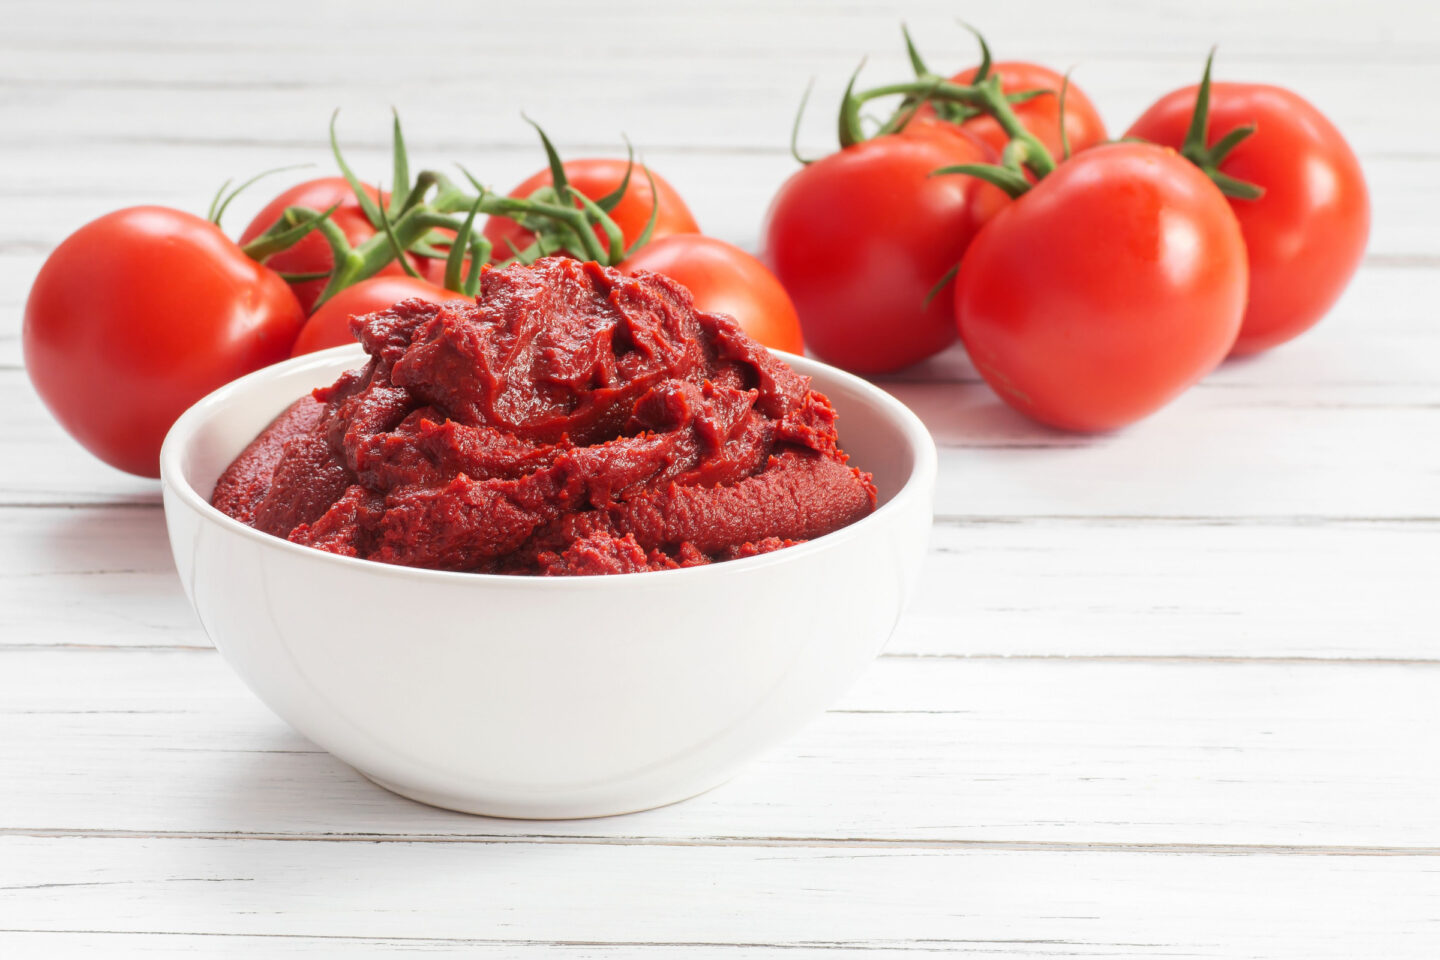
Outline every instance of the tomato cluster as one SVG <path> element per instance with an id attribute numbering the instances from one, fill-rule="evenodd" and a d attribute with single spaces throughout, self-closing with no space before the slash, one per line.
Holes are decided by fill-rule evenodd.
<path id="1" fill-rule="evenodd" d="M 1211 82 L 1208 62 L 1203 82 L 1161 97 L 1118 141 L 1110 141 L 1093 103 L 1075 86 L 1042 65 L 994 62 L 981 39 L 982 64 L 947 79 L 931 73 L 905 35 L 916 79 L 856 93 L 853 78 L 841 106 L 841 150 L 804 166 L 781 187 L 766 218 L 763 255 L 793 298 L 808 345 L 821 358 L 866 374 L 888 374 L 938 352 L 958 336 L 979 373 L 1007 403 L 1046 424 L 1079 431 L 1114 430 L 1154 412 L 1230 356 L 1268 349 L 1305 331 L 1335 303 L 1359 264 L 1368 234 L 1369 212 L 1365 182 L 1354 153 L 1328 119 L 1297 94 L 1277 87 Z M 861 104 L 889 95 L 903 98 L 889 119 L 868 137 L 859 121 Z"/>
<path id="2" fill-rule="evenodd" d="M 702 232 L 672 185 L 632 157 L 563 160 L 537 126 L 548 165 L 504 195 L 427 170 L 411 176 L 397 119 L 391 191 L 360 181 L 343 159 L 331 122 L 331 145 L 341 175 L 310 180 L 279 193 L 232 242 L 218 226 L 237 190 L 217 196 L 207 219 L 155 206 L 117 211 L 84 226 L 60 245 L 42 267 L 26 304 L 23 343 L 30 379 L 59 421 L 90 451 L 118 468 L 154 477 L 163 434 L 188 405 L 229 380 L 287 356 L 352 342 L 351 318 L 413 297 L 434 302 L 477 295 L 488 265 L 560 255 L 598 261 L 626 272 L 663 272 L 688 288 L 700 309 L 731 314 L 755 339 L 778 350 L 803 351 L 864 374 L 890 374 L 962 340 L 977 370 L 1005 401 L 1042 422 L 1084 432 L 1117 428 L 1152 413 L 1231 355 L 1266 350 L 1308 329 L 1332 306 L 1358 266 L 1369 231 L 1368 197 L 1358 160 L 1333 125 L 1303 98 L 1279 87 L 1209 82 L 1168 93 L 1113 142 L 1092 102 L 1066 78 L 1036 63 L 993 62 L 982 38 L 980 64 L 948 78 L 931 72 L 905 34 L 915 79 L 858 92 L 853 77 L 840 110 L 841 150 L 806 165 L 781 187 L 765 219 L 762 260 Z M 901 98 L 894 112 L 872 133 L 863 129 L 861 106 L 884 97 Z"/>
<path id="3" fill-rule="evenodd" d="M 472 194 L 431 170 L 409 182 L 407 160 L 397 120 L 393 191 L 359 181 L 333 146 L 342 175 L 310 180 L 286 189 L 265 205 L 235 243 L 220 230 L 219 221 L 237 191 L 216 197 L 209 220 L 170 208 L 138 207 L 114 212 L 79 229 L 52 253 L 36 278 L 26 307 L 23 336 L 27 370 L 39 394 L 63 426 L 86 448 L 113 466 L 139 475 L 157 476 L 159 447 L 170 425 L 189 404 L 236 377 L 284 358 L 352 342 L 351 319 L 411 298 L 436 302 L 477 296 L 486 265 L 559 254 L 599 260 L 626 272 L 665 272 L 690 290 L 700 309 L 731 314 L 753 337 L 778 350 L 803 351 L 798 318 L 785 289 L 757 258 L 723 241 L 703 235 L 679 193 L 656 173 L 630 160 L 602 158 L 562 162 L 542 132 L 549 165 L 505 195 L 493 194 L 471 179 Z"/>

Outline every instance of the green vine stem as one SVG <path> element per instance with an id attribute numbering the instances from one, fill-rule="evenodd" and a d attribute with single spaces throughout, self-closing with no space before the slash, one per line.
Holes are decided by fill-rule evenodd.
<path id="1" fill-rule="evenodd" d="M 233 180 L 226 180 L 217 193 L 210 205 L 206 218 L 216 226 L 220 227 L 223 216 L 230 204 L 242 192 L 262 179 L 277 173 L 308 167 L 312 164 L 304 163 L 283 166 L 266 170 L 251 177 L 226 194 Z"/>
<path id="2" fill-rule="evenodd" d="M 460 290 L 473 296 L 478 294 L 479 268 L 490 259 L 491 244 L 483 235 L 479 235 L 479 246 L 471 244 L 471 274 L 475 281 L 476 289 L 472 290 L 470 286 L 470 276 L 462 277 L 465 255 L 465 239 L 477 236 L 473 231 L 474 222 L 484 197 L 483 192 L 473 204 L 461 229 L 457 234 L 446 259 L 445 276 L 445 285 L 447 289 Z"/>
<path id="3" fill-rule="evenodd" d="M 601 262 L 613 265 L 623 260 L 626 254 L 623 235 L 617 224 L 593 201 L 577 190 L 571 189 L 570 193 L 581 205 L 583 211 L 593 217 L 605 234 L 608 245 L 605 258 Z M 652 206 L 658 207 L 658 202 Z"/>
<path id="4" fill-rule="evenodd" d="M 964 103 L 934 99 L 922 93 L 907 95 L 885 123 L 881 125 L 876 135 L 895 133 L 904 129 L 924 104 L 929 103 L 940 120 L 958 124 L 983 114 L 984 110 Z M 947 82 L 946 78 L 933 72 L 922 57 L 907 26 L 902 23 L 901 28 L 907 55 L 917 80 L 934 84 Z M 979 44 L 981 59 L 970 82 L 972 86 L 978 84 L 992 75 L 992 54 L 984 37 L 976 28 L 963 21 L 959 21 L 960 25 L 974 36 Z M 1006 94 L 1006 98 L 1012 106 L 1040 96 L 1054 94 L 1050 89 L 1033 89 Z"/>
<path id="5" fill-rule="evenodd" d="M 892 96 L 920 96 L 933 101 L 958 103 L 977 108 L 995 119 L 1011 140 L 1024 145 L 1024 165 L 1038 178 L 1042 178 L 1055 169 L 1055 160 L 1041 141 L 1026 129 L 1014 112 L 1011 101 L 1003 92 L 999 76 L 992 73 L 975 84 L 963 85 L 948 81 L 916 80 L 882 86 L 854 93 L 854 75 L 842 102 L 839 126 L 842 147 L 848 147 L 865 139 L 860 123 L 860 109 L 865 103 L 875 99 Z"/>
<path id="6" fill-rule="evenodd" d="M 1207 147 L 1212 66 L 1216 50 L 1212 47 L 1207 58 L 1190 123 L 1180 153 L 1203 171 L 1227 196 L 1248 200 L 1259 199 L 1265 192 L 1261 186 L 1230 176 L 1220 171 L 1219 166 L 1238 144 L 1256 132 L 1256 127 L 1253 123 L 1234 128 L 1212 146 Z"/>
<path id="7" fill-rule="evenodd" d="M 289 248 L 313 231 L 318 230 L 324 235 L 334 248 L 336 241 L 348 248 L 349 244 L 340 228 L 331 221 L 330 217 L 340 204 L 338 203 L 322 213 L 306 207 L 294 206 L 286 208 L 276 223 L 240 248 L 246 255 L 259 262 L 281 251 Z"/>
<path id="8" fill-rule="evenodd" d="M 654 201 L 645 227 L 629 248 L 624 251 L 624 257 L 628 258 L 649 243 L 652 238 L 654 229 L 658 219 L 660 205 L 659 194 L 654 178 L 648 167 L 642 167 Z"/>
<path id="9" fill-rule="evenodd" d="M 388 210 L 389 214 L 397 214 L 396 203 L 402 203 L 401 210 L 409 206 L 412 193 L 409 180 L 408 153 L 405 144 L 398 111 L 392 107 L 393 124 L 392 129 L 392 190 Z"/>
<path id="10" fill-rule="evenodd" d="M 560 206 L 531 198 L 497 196 L 473 180 L 478 194 L 468 195 L 448 184 L 437 201 L 443 198 L 443 205 L 419 201 L 401 206 L 403 212 L 394 220 L 376 205 L 381 229 L 358 246 L 352 246 L 339 227 L 328 219 L 335 208 L 322 212 L 303 207 L 288 207 L 274 224 L 242 249 L 259 262 L 291 246 L 316 229 L 322 233 L 331 248 L 335 265 L 330 280 L 315 304 L 320 305 L 340 290 L 374 275 L 403 251 L 447 257 L 447 288 L 455 289 L 448 259 L 457 249 L 468 251 L 472 261 L 471 272 L 476 279 L 481 264 L 489 262 L 493 249 L 489 240 L 473 229 L 475 216 L 483 214 L 527 221 L 538 218 L 563 226 L 576 249 L 570 252 L 612 266 L 632 251 L 626 251 L 618 225 L 593 201 L 571 188 L 570 193 L 582 207 Z M 439 174 L 422 173 L 419 179 L 434 186 L 443 182 Z M 433 240 L 450 244 L 450 251 L 442 251 L 430 245 Z M 593 228 L 598 225 L 609 242 L 603 247 Z M 467 216 L 462 220 L 444 210 L 464 210 Z M 435 231 L 453 231 L 453 239 Z"/>
<path id="11" fill-rule="evenodd" d="M 555 182 L 526 197 L 500 196 L 482 185 L 467 169 L 459 168 L 476 193 L 469 193 L 441 172 L 422 170 L 410 181 L 410 166 L 398 113 L 393 121 L 392 192 L 382 206 L 379 187 L 373 196 L 346 162 L 336 134 L 337 111 L 330 119 L 329 136 L 332 153 L 358 204 L 376 232 L 356 246 L 330 218 L 340 203 L 323 212 L 300 206 L 288 207 L 272 225 L 241 249 L 261 263 L 317 230 L 332 250 L 333 266 L 328 274 L 293 274 L 290 280 L 329 278 L 315 305 L 320 306 L 342 289 L 373 276 L 397 258 L 410 276 L 420 276 L 409 259 L 412 254 L 445 261 L 445 287 L 478 296 L 482 276 L 494 253 L 491 241 L 474 228 L 479 215 L 513 219 L 535 235 L 533 241 L 524 251 L 512 248 L 513 260 L 528 263 L 539 257 L 561 252 L 613 266 L 648 242 L 658 215 L 657 202 L 642 235 L 627 250 L 621 230 L 610 215 L 630 185 L 635 164 L 634 147 L 626 140 L 628 159 L 624 178 L 614 191 L 593 200 L 568 183 L 559 155 L 543 130 L 536 125 Z M 210 217 L 218 219 L 231 199 L 259 176 L 227 195 L 228 181 L 211 204 Z M 651 189 L 655 193 L 653 176 L 642 167 Z"/>

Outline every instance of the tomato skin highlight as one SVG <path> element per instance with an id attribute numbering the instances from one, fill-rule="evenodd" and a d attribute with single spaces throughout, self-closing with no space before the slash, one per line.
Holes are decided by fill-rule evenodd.
<path id="1" fill-rule="evenodd" d="M 930 176 L 936 169 L 948 165 L 994 161 L 994 153 L 986 145 L 951 126 L 916 121 L 901 134 L 867 140 L 812 163 L 790 176 L 773 199 L 762 231 L 763 259 L 789 293 L 799 316 L 806 344 L 819 358 L 858 373 L 881 374 L 899 370 L 946 348 L 956 337 L 950 283 L 925 305 L 928 294 L 957 262 L 982 224 L 1009 201 L 999 189 L 968 176 Z"/>
<path id="2" fill-rule="evenodd" d="M 52 252 L 36 277 L 25 308 L 22 338 L 27 373 L 43 401 L 66 430 L 90 452 L 114 467 L 141 476 L 158 477 L 160 444 L 172 423 L 194 402 L 233 379 L 286 357 L 305 319 L 295 295 L 277 274 L 250 259 L 212 223 L 183 211 L 143 205 L 112 212 L 78 229 Z"/>
<path id="3" fill-rule="evenodd" d="M 1017 60 L 992 63 L 991 73 L 1001 78 L 1002 91 L 1008 95 L 1035 89 L 1055 90 L 1054 95 L 1043 95 L 1013 105 L 1012 109 L 1024 127 L 1037 137 L 1058 161 L 1064 154 L 1059 117 L 1059 93 L 1064 83 L 1064 76 L 1042 65 Z M 1097 109 L 1085 93 L 1072 82 L 1066 91 L 1065 126 L 1072 154 L 1107 140 L 1106 129 Z M 961 128 L 985 142 L 998 154 L 1009 141 L 1009 137 L 993 117 L 981 115 L 962 122 Z M 972 83 L 978 68 L 972 67 L 953 76 L 951 82 L 964 85 Z M 937 118 L 934 107 L 927 103 L 916 112 L 917 118 Z"/>
<path id="4" fill-rule="evenodd" d="M 296 185 L 279 194 L 258 213 L 241 235 L 239 242 L 242 246 L 270 228 L 290 206 L 303 206 L 322 212 L 339 203 L 330 218 L 342 231 L 352 246 L 358 246 L 376 234 L 346 179 L 337 176 L 314 179 Z M 306 236 L 293 246 L 268 258 L 265 265 L 281 273 L 330 273 L 335 259 L 327 242 L 317 230 Z M 305 313 L 310 313 L 327 283 L 325 279 L 291 283 Z M 389 203 L 389 194 L 366 184 L 362 184 L 368 196 L 380 203 Z M 401 275 L 405 272 L 398 262 L 391 261 L 381 268 L 378 275 Z"/>
<path id="5" fill-rule="evenodd" d="M 317 309 L 304 324 L 289 355 L 296 356 L 356 342 L 350 326 L 350 317 L 384 310 L 402 300 L 417 299 L 438 303 L 460 300 L 470 302 L 471 298 L 423 279 L 389 275 L 372 277 L 343 289 Z"/>
<path id="6" fill-rule="evenodd" d="M 621 231 L 627 249 L 642 234 L 658 199 L 659 207 L 651 237 L 657 239 L 675 234 L 699 232 L 698 223 L 677 190 L 651 169 L 655 188 L 653 193 L 645 174 L 646 167 L 636 163 L 625 192 L 609 215 Z M 618 188 L 623 181 L 628 167 L 628 160 L 616 158 L 582 158 L 563 162 L 563 167 L 570 184 L 592 200 L 598 200 Z M 514 221 L 503 217 L 491 217 L 485 224 L 483 233 L 493 244 L 492 259 L 497 262 L 509 259 L 516 250 L 524 250 L 533 240 L 533 235 Z M 509 196 L 525 198 L 540 188 L 554 184 L 550 171 L 546 168 L 533 174 L 510 191 Z M 603 246 L 608 242 L 598 226 L 595 231 Z"/>
<path id="7" fill-rule="evenodd" d="M 1007 403 L 1043 423 L 1075 431 L 1103 431 L 1125 426 L 1159 409 L 1221 362 L 1234 342 L 1245 306 L 1247 283 L 1245 249 L 1239 226 L 1218 188 L 1201 171 L 1170 149 L 1152 145 L 1124 143 L 1098 146 L 1066 161 L 988 223 L 966 253 L 957 282 L 956 307 L 960 334 L 978 371 Z"/>
<path id="8" fill-rule="evenodd" d="M 1219 166 L 1223 173 L 1262 186 L 1266 193 L 1256 200 L 1229 199 L 1248 245 L 1250 272 L 1250 302 L 1233 353 L 1240 356 L 1268 349 L 1305 332 L 1325 315 L 1343 292 L 1361 261 L 1369 235 L 1370 213 L 1368 193 L 1359 161 L 1339 131 L 1318 109 L 1290 90 L 1262 84 L 1216 83 L 1211 84 L 1209 146 L 1235 128 L 1254 122 L 1257 131 L 1238 145 Z M 1195 105 L 1197 86 L 1174 91 L 1153 104 L 1127 131 L 1128 135 L 1180 148 Z"/>
<path id="9" fill-rule="evenodd" d="M 796 311 L 782 285 L 763 263 L 743 250 L 719 239 L 698 234 L 678 234 L 652 241 L 620 264 L 618 269 L 627 275 L 648 271 L 667 275 L 690 290 L 697 309 L 711 313 L 723 313 L 735 319 L 746 333 L 765 346 L 797 354 L 804 353 L 804 344 Z"/>

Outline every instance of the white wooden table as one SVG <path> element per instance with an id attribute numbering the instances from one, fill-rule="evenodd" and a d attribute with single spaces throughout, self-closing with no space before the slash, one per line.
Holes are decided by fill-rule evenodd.
<path id="1" fill-rule="evenodd" d="M 376 956 L 401 950 L 475 957 L 829 958 L 834 956 L 1424 958 L 1440 956 L 1440 123 L 1440 20 L 1433 5 L 1390 3 L 1013 3 L 991 11 L 944 4 L 648 4 L 621 15 L 600 4 L 416 5 L 281 2 L 81 5 L 3 0 L 0 4 L 0 751 L 0 956 Z M 791 112 L 808 76 L 820 77 L 804 141 L 828 149 L 835 95 L 863 52 L 874 80 L 904 74 L 895 20 L 905 14 L 937 66 L 971 62 L 971 43 L 950 17 L 980 18 L 999 54 L 1070 66 L 1117 133 L 1156 95 L 1196 78 L 1207 46 L 1221 43 L 1220 74 L 1293 85 L 1333 117 L 1362 155 L 1374 198 L 1374 230 L 1365 266 L 1332 316 L 1298 343 L 1222 369 L 1164 413 L 1119 435 L 1084 439 L 1035 428 L 1000 405 L 955 353 L 893 385 L 925 418 L 943 449 L 938 514 L 923 592 L 884 656 L 839 707 L 725 787 L 667 810 L 593 822 L 508 823 L 433 810 L 384 793 L 283 726 L 226 671 L 185 604 L 168 557 L 156 485 L 110 471 L 73 445 L 40 407 L 23 372 L 17 336 L 25 293 L 46 252 L 79 224 L 120 205 L 152 201 L 202 211 L 219 180 L 302 159 L 327 167 L 322 130 L 333 106 L 359 169 L 382 178 L 389 105 L 401 108 L 417 162 L 461 161 L 503 189 L 540 164 L 522 106 L 572 154 L 616 149 L 623 129 L 682 191 L 709 232 L 753 246 L 766 200 L 792 168 L 785 146 Z M 267 191 L 257 189 L 229 218 L 237 231 Z"/>

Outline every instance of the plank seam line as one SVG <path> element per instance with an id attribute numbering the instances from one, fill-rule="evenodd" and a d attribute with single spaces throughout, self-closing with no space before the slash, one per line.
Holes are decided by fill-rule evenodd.
<path id="1" fill-rule="evenodd" d="M 284 149 L 295 150 L 317 149 L 320 141 L 309 137 L 232 137 L 200 135 L 103 133 L 30 138 L 4 145 L 12 151 L 43 149 L 67 146 L 95 146 L 104 145 L 134 147 Z M 76 82 L 46 78 L 46 87 L 70 90 L 171 90 L 182 93 L 207 90 L 282 91 L 326 88 L 332 85 L 300 83 L 292 86 L 257 86 L 249 82 L 227 85 L 207 85 L 192 80 L 164 81 L 139 85 L 112 78 Z M 789 158 L 788 148 L 770 143 L 696 143 L 653 141 L 644 145 L 649 155 L 701 156 L 722 159 L 735 156 Z M 427 135 L 407 139 L 412 147 L 429 151 L 482 149 L 498 155 L 533 152 L 534 144 L 522 138 L 481 141 Z M 1440 155 L 1424 149 L 1362 151 L 1358 155 L 1362 162 L 1428 163 Z M 557 144 L 570 153 L 615 151 L 616 142 L 579 139 Z M 354 136 L 345 143 L 346 150 L 356 153 L 384 153 L 390 150 L 390 142 Z M 0 76 L 0 89 L 26 89 L 35 83 Z"/>
<path id="2" fill-rule="evenodd" d="M 951 526 L 1023 524 L 1041 523 L 1074 524 L 1166 524 L 1204 526 L 1300 527 L 1318 527 L 1344 525 L 1384 525 L 1431 524 L 1440 523 L 1440 515 L 1381 516 L 1304 514 L 1278 515 L 1252 515 L 1110 514 L 936 514 L 933 519 L 935 525 Z"/>
<path id="3" fill-rule="evenodd" d="M 1440 658 L 1205 655 L 1081 654 L 1031 654 L 888 652 L 877 655 L 878 660 L 1005 662 L 1073 662 L 1080 663 L 1253 665 L 1419 667 L 1440 667 Z M 213 646 L 198 644 L 160 644 L 0 643 L 0 653 L 78 652 L 136 653 L 141 652 L 218 653 Z M 883 713 L 906 712 L 877 710 L 866 712 Z M 856 712 L 842 710 L 828 712 Z M 134 711 L 148 713 L 156 711 Z"/>
<path id="4" fill-rule="evenodd" d="M 739 949 L 890 951 L 921 953 L 950 953 L 958 946 L 1051 946 L 1155 948 L 1165 944 L 1028 938 L 972 939 L 929 938 L 910 940 L 800 941 L 776 942 L 752 941 L 649 941 L 615 940 L 500 939 L 391 935 L 368 935 L 312 933 L 160 930 L 9 928 L 0 928 L 0 934 L 98 935 L 282 939 L 305 940 L 325 940 L 370 944 L 429 943 L 484 946 L 546 947 L 724 948 Z"/>
<path id="5" fill-rule="evenodd" d="M 882 849 L 921 852 L 972 851 L 1064 853 L 1132 853 L 1216 856 L 1279 856 L 1440 857 L 1440 846 L 1412 846 L 1325 844 L 1293 845 L 1267 844 L 1049 841 L 842 837 L 724 836 L 673 838 L 637 835 L 619 836 L 542 834 L 497 834 L 277 833 L 226 831 L 159 831 L 2 827 L 0 838 L 79 840 L 144 840 L 332 843 L 336 842 L 494 845 L 623 846 L 788 849 Z"/>
<path id="6" fill-rule="evenodd" d="M 912 660 L 1046 661 L 1153 664 L 1185 663 L 1224 664 L 1300 665 L 1341 664 L 1359 666 L 1392 666 L 1425 667 L 1440 666 L 1440 658 L 1283 656 L 1206 655 L 1092 654 L 1050 654 L 944 653 L 898 652 L 880 654 L 879 659 Z"/>
<path id="7" fill-rule="evenodd" d="M 160 500 L 116 500 L 114 501 L 55 501 L 51 502 L 31 501 L 0 501 L 0 510 L 39 510 L 44 509 L 67 510 L 114 509 L 133 510 L 131 509 L 160 510 L 164 507 Z"/>

